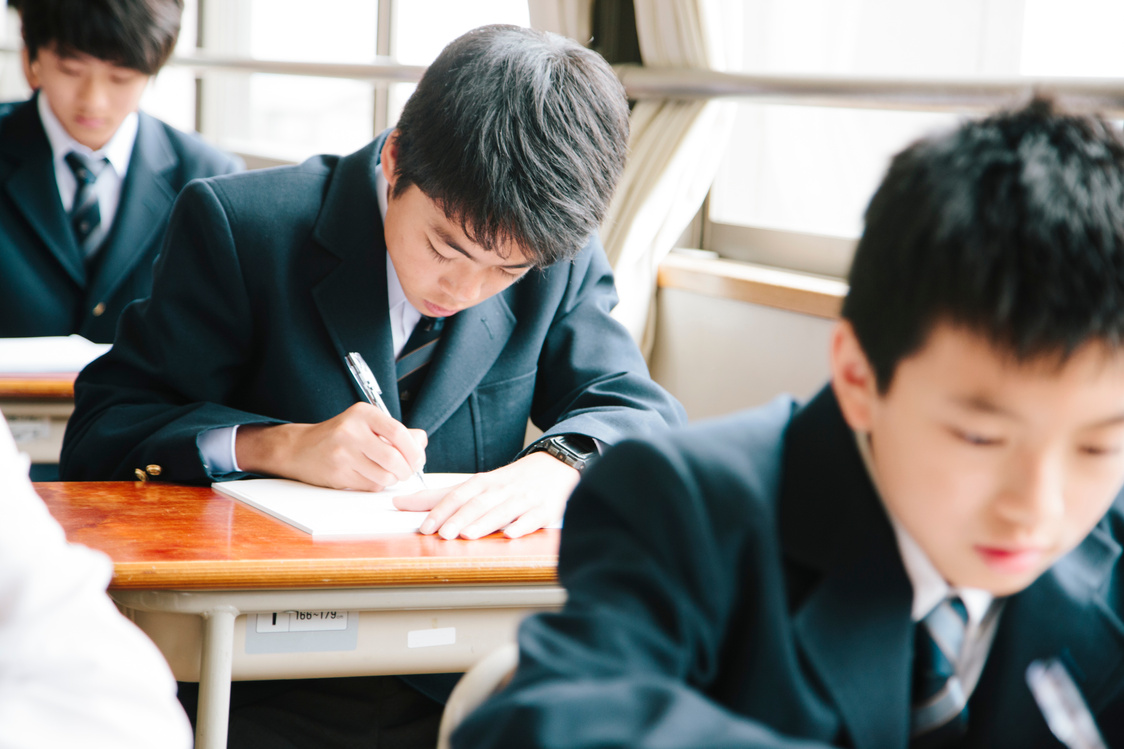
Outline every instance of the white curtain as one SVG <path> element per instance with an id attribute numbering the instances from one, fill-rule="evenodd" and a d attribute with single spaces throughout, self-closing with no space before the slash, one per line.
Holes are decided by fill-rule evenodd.
<path id="1" fill-rule="evenodd" d="M 592 35 L 592 12 L 593 0 L 528 0 L 531 27 L 538 30 L 556 33 L 573 39 L 584 45 L 588 45 Z"/>
<path id="2" fill-rule="evenodd" d="M 628 328 L 646 356 L 651 354 L 656 328 L 655 301 L 658 266 L 696 214 L 714 178 L 733 126 L 734 104 L 721 101 L 644 100 L 637 103 L 632 111 L 629 159 L 602 230 L 603 241 L 614 271 L 621 300 L 613 315 Z M 646 67 L 723 69 L 727 67 L 730 20 L 723 16 L 731 6 L 718 0 L 634 0 L 642 59 Z"/>
<path id="3" fill-rule="evenodd" d="M 643 100 L 636 104 L 631 115 L 630 156 L 602 229 L 602 240 L 615 273 L 620 302 L 612 314 L 628 328 L 646 356 L 650 354 L 655 338 L 655 297 L 658 265 L 695 216 L 713 180 L 733 126 L 733 103 L 716 101 Z M 740 18 L 730 18 L 737 4 L 720 0 L 634 0 L 638 38 L 645 67 L 726 69 L 731 52 L 732 30 L 740 28 Z M 590 35 L 592 0 L 528 0 L 533 27 L 561 33 L 587 44 Z"/>

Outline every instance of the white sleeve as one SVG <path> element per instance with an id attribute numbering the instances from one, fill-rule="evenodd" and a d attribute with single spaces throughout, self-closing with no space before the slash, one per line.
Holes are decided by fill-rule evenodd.
<path id="1" fill-rule="evenodd" d="M 191 746 L 190 725 L 175 696 L 175 683 L 165 660 L 149 639 L 117 611 L 105 591 L 112 572 L 111 561 L 101 553 L 66 542 L 63 531 L 46 510 L 27 479 L 27 460 L 19 454 L 5 422 L 0 416 L 0 749 L 29 749 L 33 747 L 81 747 L 85 749 L 186 748 Z"/>

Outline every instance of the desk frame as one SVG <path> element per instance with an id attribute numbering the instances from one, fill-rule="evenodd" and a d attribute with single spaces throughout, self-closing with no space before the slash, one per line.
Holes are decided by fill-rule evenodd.
<path id="1" fill-rule="evenodd" d="M 227 744 L 231 683 L 234 679 L 236 619 L 242 615 L 293 610 L 341 610 L 377 613 L 410 611 L 459 612 L 487 609 L 516 620 L 531 611 L 558 609 L 565 600 L 565 592 L 556 585 L 515 585 L 493 586 L 438 585 L 423 587 L 396 587 L 353 589 L 314 589 L 203 591 L 115 590 L 110 593 L 118 605 L 134 619 L 137 611 L 194 615 L 204 620 L 196 734 L 196 749 L 220 749 Z M 502 636 L 471 644 L 479 659 L 508 639 Z M 462 659 L 442 661 L 435 671 L 459 671 L 471 666 Z M 399 669 L 377 670 L 381 673 L 413 673 Z"/>

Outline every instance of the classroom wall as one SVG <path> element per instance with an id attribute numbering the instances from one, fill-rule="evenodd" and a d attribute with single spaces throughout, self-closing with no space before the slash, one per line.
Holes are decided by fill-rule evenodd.
<path id="1" fill-rule="evenodd" d="M 788 392 L 802 399 L 813 395 L 828 378 L 828 344 L 834 321 L 794 312 L 676 289 L 661 289 L 658 294 L 659 326 L 650 366 L 652 377 L 682 402 L 692 421 L 762 404 L 780 393 Z"/>

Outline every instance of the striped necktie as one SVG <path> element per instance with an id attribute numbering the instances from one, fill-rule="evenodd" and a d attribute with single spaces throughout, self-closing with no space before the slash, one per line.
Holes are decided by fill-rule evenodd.
<path id="1" fill-rule="evenodd" d="M 910 749 L 927 749 L 956 745 L 966 733 L 968 720 L 967 697 L 956 671 L 956 665 L 961 653 L 967 626 L 967 611 L 959 597 L 953 596 L 942 601 L 916 626 L 912 700 Z"/>
<path id="2" fill-rule="evenodd" d="M 428 366 L 436 350 L 446 318 L 439 318 L 422 316 L 406 343 L 396 361 L 396 371 L 400 404 L 404 421 L 411 412 L 428 370 Z"/>
<path id="3" fill-rule="evenodd" d="M 96 189 L 96 181 L 109 162 L 107 158 L 95 159 L 71 150 L 65 157 L 66 162 L 73 172 L 77 181 L 77 187 L 69 218 L 78 245 L 82 250 L 85 258 L 89 259 L 97 250 L 105 234 L 101 221 L 98 197 Z"/>

